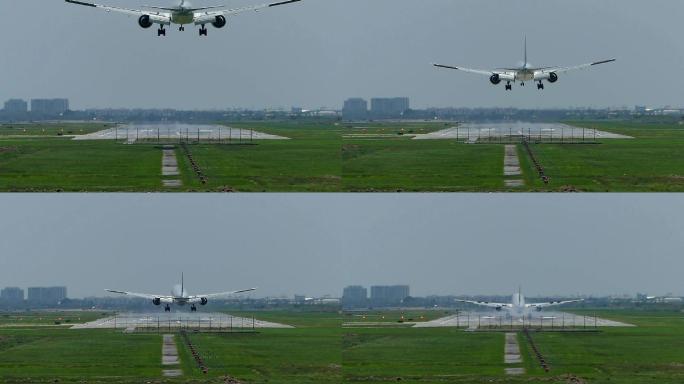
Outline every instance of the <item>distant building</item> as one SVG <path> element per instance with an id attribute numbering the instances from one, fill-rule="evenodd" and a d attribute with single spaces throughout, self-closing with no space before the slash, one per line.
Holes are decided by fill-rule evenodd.
<path id="1" fill-rule="evenodd" d="M 4 113 L 9 114 L 26 114 L 28 111 L 28 104 L 25 100 L 17 99 L 10 99 L 4 103 Z"/>
<path id="2" fill-rule="evenodd" d="M 400 305 L 406 298 L 410 296 L 410 290 L 408 285 L 397 285 L 393 286 L 371 286 L 371 303 L 374 305 Z"/>
<path id="3" fill-rule="evenodd" d="M 376 118 L 401 118 L 410 108 L 409 98 L 403 97 L 398 98 L 375 98 L 371 99 L 371 117 Z"/>
<path id="4" fill-rule="evenodd" d="M 47 116 L 58 116 L 65 113 L 69 110 L 69 99 L 33 99 L 31 102 L 31 113 L 36 115 Z"/>
<path id="5" fill-rule="evenodd" d="M 29 287 L 28 290 L 28 301 L 33 304 L 55 305 L 67 298 L 67 287 Z"/>
<path id="6" fill-rule="evenodd" d="M 344 106 L 342 111 L 343 119 L 348 120 L 364 120 L 368 118 L 368 103 L 365 99 L 359 98 L 352 98 L 344 101 Z"/>
<path id="7" fill-rule="evenodd" d="M 344 288 L 343 292 L 342 301 L 342 305 L 347 308 L 352 307 L 366 307 L 368 304 L 368 292 L 366 288 L 361 286 L 349 286 Z"/>
<path id="8" fill-rule="evenodd" d="M 16 287 L 6 287 L 0 291 L 0 299 L 5 302 L 14 302 L 12 303 L 21 302 L 24 300 L 24 290 L 20 288 Z"/>

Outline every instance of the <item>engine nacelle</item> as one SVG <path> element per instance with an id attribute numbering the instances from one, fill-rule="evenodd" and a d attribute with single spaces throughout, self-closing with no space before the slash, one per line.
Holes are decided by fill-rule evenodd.
<path id="1" fill-rule="evenodd" d="M 495 308 L 497 312 L 498 310 L 498 312 L 502 311 L 503 308 L 500 306 L 499 306 Z"/>
<path id="2" fill-rule="evenodd" d="M 227 21 L 225 17 L 221 15 L 219 15 L 215 17 L 215 21 L 213 22 L 212 23 L 213 26 L 218 29 L 225 27 L 227 23 Z"/>
<path id="3" fill-rule="evenodd" d="M 499 74 L 493 74 L 490 78 L 490 82 L 495 85 L 497 85 L 502 82 Z"/>
<path id="4" fill-rule="evenodd" d="M 155 306 L 159 306 L 161 303 L 161 299 L 159 298 L 154 298 L 152 301 L 152 302 Z"/>
<path id="5" fill-rule="evenodd" d="M 551 83 L 554 83 L 558 81 L 558 76 L 555 72 L 551 72 L 549 75 L 548 81 Z"/>
<path id="6" fill-rule="evenodd" d="M 147 29 L 153 26 L 154 24 L 151 19 L 149 15 L 143 15 L 139 17 L 138 23 L 141 28 Z"/>
<path id="7" fill-rule="evenodd" d="M 200 303 L 202 306 L 207 305 L 208 301 L 208 299 L 203 297 L 203 299 L 202 297 Z"/>
<path id="8" fill-rule="evenodd" d="M 539 312 L 543 311 L 542 310 L 542 307 L 536 307 L 536 311 Z"/>

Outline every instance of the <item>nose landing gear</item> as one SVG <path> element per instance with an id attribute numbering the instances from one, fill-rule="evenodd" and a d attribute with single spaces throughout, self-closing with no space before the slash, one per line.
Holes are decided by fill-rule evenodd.
<path id="1" fill-rule="evenodd" d="M 505 86 L 505 90 L 507 91 L 511 91 L 512 89 L 512 84 L 511 86 L 510 82 L 506 82 L 508 83 Z"/>
<path id="2" fill-rule="evenodd" d="M 184 26 L 180 26 L 179 29 L 180 32 L 185 31 L 185 27 Z"/>
<path id="3" fill-rule="evenodd" d="M 199 31 L 199 35 L 202 36 L 208 36 L 208 30 L 203 24 Z"/>
<path id="4" fill-rule="evenodd" d="M 166 36 L 166 31 L 163 27 L 163 26 L 158 29 L 158 36 Z"/>

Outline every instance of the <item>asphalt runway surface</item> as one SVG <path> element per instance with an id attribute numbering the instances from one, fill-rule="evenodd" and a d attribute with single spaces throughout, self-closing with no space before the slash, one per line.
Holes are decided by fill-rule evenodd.
<path id="1" fill-rule="evenodd" d="M 227 126 L 172 123 L 166 124 L 134 124 L 107 129 L 89 134 L 76 136 L 75 135 L 74 140 L 124 140 L 131 143 L 141 140 L 160 140 L 197 141 L 210 140 L 215 141 L 248 142 L 252 140 L 287 140 L 288 138 L 280 136 L 268 134 L 253 130 L 228 127 Z"/>
<path id="2" fill-rule="evenodd" d="M 487 140 L 492 138 L 529 137 L 532 139 L 553 140 L 572 139 L 583 139 L 588 141 L 596 139 L 629 139 L 632 137 L 588 128 L 574 127 L 569 125 L 557 123 L 537 123 L 515 122 L 507 122 L 505 123 L 468 123 L 434 132 L 426 134 L 422 134 L 416 135 L 414 139 L 419 140 L 460 139 L 475 141 Z"/>
<path id="3" fill-rule="evenodd" d="M 561 328 L 565 327 L 578 328 L 611 327 L 631 327 L 632 325 L 592 316 L 593 315 L 582 316 L 569 313 L 553 311 L 549 312 L 544 311 L 532 313 L 530 317 L 520 318 L 512 317 L 505 313 L 493 312 L 463 312 L 456 315 L 452 315 L 426 322 L 418 322 L 413 326 L 417 328 L 446 327 L 462 327 L 475 329 L 505 327 L 517 327 L 524 326 L 548 328 Z"/>
<path id="4" fill-rule="evenodd" d="M 293 326 L 243 317 L 238 317 L 223 313 L 183 312 L 161 313 L 158 312 L 154 313 L 122 313 L 115 316 L 99 319 L 91 322 L 75 325 L 70 329 L 123 329 L 148 328 L 173 329 L 202 329 L 247 330 L 259 328 L 293 328 Z"/>

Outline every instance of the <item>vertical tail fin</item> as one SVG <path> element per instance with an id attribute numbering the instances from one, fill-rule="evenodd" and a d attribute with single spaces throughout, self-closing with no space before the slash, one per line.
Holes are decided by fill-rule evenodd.
<path id="1" fill-rule="evenodd" d="M 185 295 L 184 286 L 184 274 L 182 271 L 181 286 L 181 296 L 184 296 Z"/>
<path id="2" fill-rule="evenodd" d="M 524 68 L 527 68 L 528 66 L 528 62 L 527 45 L 527 38 L 525 35 L 524 42 Z"/>

